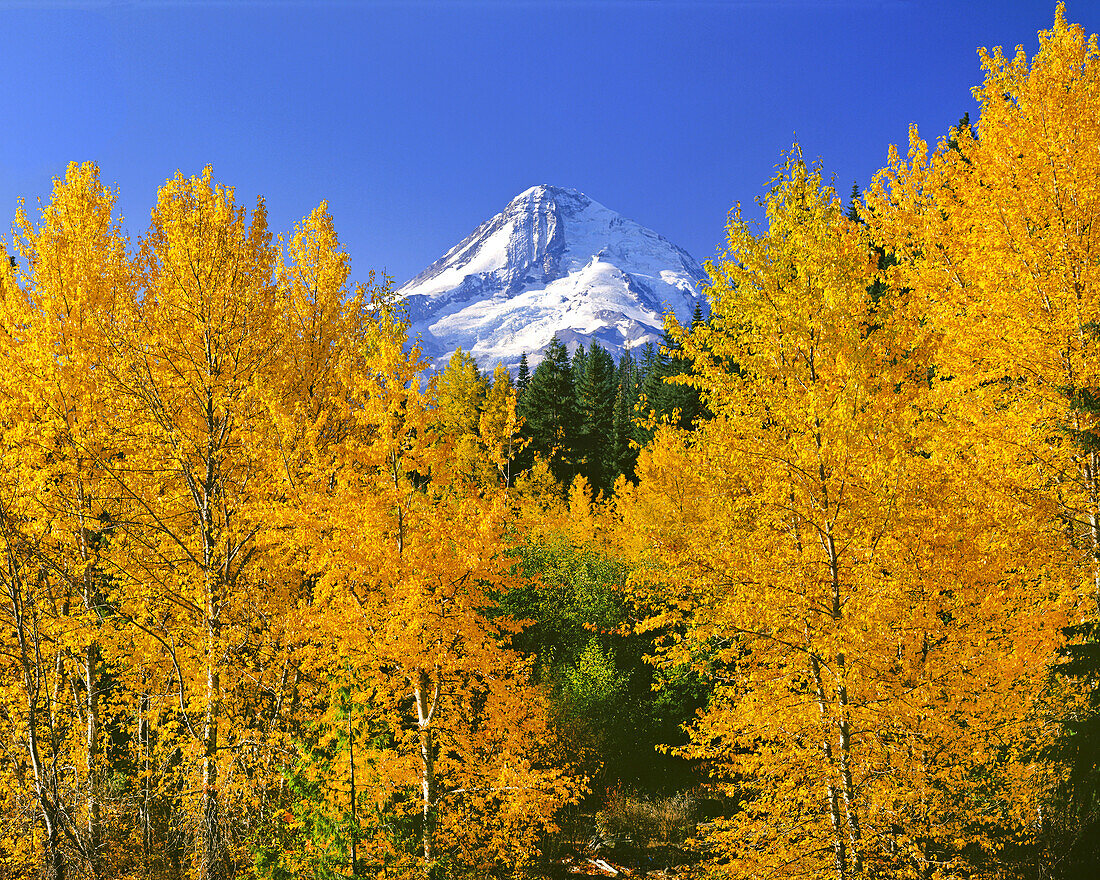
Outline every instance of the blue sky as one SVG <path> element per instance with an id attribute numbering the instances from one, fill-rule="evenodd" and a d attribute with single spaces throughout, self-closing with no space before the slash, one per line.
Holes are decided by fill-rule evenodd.
<path id="1" fill-rule="evenodd" d="M 0 229 L 5 235 L 20 196 L 32 206 L 71 160 L 99 162 L 104 180 L 118 186 L 126 230 L 135 238 L 145 229 L 157 186 L 178 170 L 195 174 L 206 164 L 246 202 L 265 195 L 273 229 L 283 231 L 325 198 L 359 279 L 385 269 L 400 283 L 425 267 L 524 189 L 540 182 L 572 187 L 668 237 L 703 261 L 720 252 L 729 208 L 756 199 L 796 137 L 807 157 L 820 158 L 845 197 L 855 180 L 865 189 L 893 143 L 905 144 L 911 121 L 933 140 L 976 106 L 969 89 L 981 81 L 977 47 L 1021 44 L 1033 55 L 1039 30 L 1053 23 L 1055 2 L 930 0 L 453 0 L 268 2 L 0 1 Z M 1093 34 L 1100 26 L 1100 4 L 1069 0 L 1066 14 Z"/>

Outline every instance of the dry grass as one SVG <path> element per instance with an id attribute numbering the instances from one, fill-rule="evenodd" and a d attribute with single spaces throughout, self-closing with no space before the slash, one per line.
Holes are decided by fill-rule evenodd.
<path id="1" fill-rule="evenodd" d="M 668 797 L 646 797 L 615 789 L 610 792 L 605 807 L 596 817 L 600 833 L 615 840 L 628 841 L 636 847 L 643 848 L 654 842 L 665 844 L 681 844 L 694 833 L 698 815 L 696 798 L 690 792 L 680 792 Z"/>

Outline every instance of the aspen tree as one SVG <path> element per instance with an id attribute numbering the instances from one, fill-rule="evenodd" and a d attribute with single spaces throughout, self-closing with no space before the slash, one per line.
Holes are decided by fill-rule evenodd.
<path id="1" fill-rule="evenodd" d="M 1092 231 L 1100 213 L 1100 158 L 1095 147 L 1100 131 L 1100 53 L 1095 39 L 1066 21 L 1064 5 L 1059 3 L 1053 28 L 1039 33 L 1040 49 L 1030 63 L 1021 47 L 1010 59 L 999 48 L 980 53 L 986 81 L 973 91 L 982 107 L 976 133 L 963 126 L 931 152 L 914 127 L 907 162 L 895 150 L 867 200 L 875 233 L 897 255 L 896 282 L 914 290 L 914 306 L 941 340 L 936 356 L 945 396 L 952 395 L 959 418 L 970 426 L 966 442 L 979 442 L 1006 456 L 1005 485 L 1037 505 L 1059 504 L 1090 575 L 1093 610 L 1100 606 L 1100 462 L 1095 444 L 1086 441 L 1096 431 L 1094 397 L 1100 382 L 1096 317 L 1100 308 L 1097 243 Z"/>
<path id="2" fill-rule="evenodd" d="M 332 662 L 351 664 L 390 733 L 391 746 L 378 754 L 369 773 L 356 773 L 359 802 L 416 790 L 421 870 L 431 874 L 438 862 L 459 859 L 467 871 L 530 857 L 538 828 L 550 827 L 555 808 L 575 796 L 578 784 L 553 764 L 544 697 L 528 681 L 529 669 L 506 645 L 516 623 L 490 612 L 494 594 L 510 584 L 503 531 L 510 508 L 505 490 L 494 480 L 486 487 L 451 479 L 448 458 L 458 437 L 440 434 L 433 382 L 424 383 L 418 351 L 405 352 L 405 327 L 384 297 L 372 303 L 373 326 L 363 338 L 353 372 L 347 373 L 349 435 L 335 452 L 329 492 L 317 499 L 327 512 L 315 570 L 321 572 L 313 597 L 315 620 L 334 637 Z M 373 791 L 363 786 L 367 778 L 375 779 Z"/>
<path id="3" fill-rule="evenodd" d="M 111 378 L 125 455 L 113 465 L 113 474 L 136 508 L 116 545 L 128 592 L 125 613 L 154 637 L 175 673 L 180 718 L 193 743 L 199 797 L 196 847 L 200 879 L 213 880 L 225 876 L 228 857 L 223 824 L 223 770 L 234 755 L 226 724 L 236 706 L 226 701 L 239 654 L 249 644 L 250 620 L 266 593 L 256 561 L 257 535 L 264 529 L 259 504 L 270 491 L 262 451 L 274 445 L 262 395 L 280 352 L 273 271 L 275 258 L 261 201 L 249 221 L 231 190 L 215 183 L 208 167 L 200 177 L 176 177 L 160 189 L 150 228 L 141 245 L 142 293 L 125 316 L 127 325 L 117 341 L 120 361 Z"/>
<path id="4" fill-rule="evenodd" d="M 105 430 L 104 403 L 98 386 L 110 354 L 106 341 L 116 301 L 132 287 L 132 272 L 117 218 L 113 214 L 115 194 L 101 184 L 96 166 L 71 164 L 35 225 L 22 207 L 16 217 L 16 244 L 26 271 L 8 276 L 4 318 L 7 368 L 3 377 L 9 490 L 5 503 L 10 609 L 18 638 L 46 639 L 55 655 L 55 685 L 61 688 L 42 709 L 50 727 L 49 737 L 27 730 L 39 801 L 43 805 L 48 847 L 57 847 L 59 823 L 72 849 L 93 877 L 103 876 L 107 868 L 101 759 L 105 706 L 101 698 L 100 667 L 103 661 L 105 568 L 102 556 L 108 524 L 120 514 L 117 493 L 100 464 L 109 441 Z M 63 791 L 56 776 L 61 755 L 71 756 L 61 765 L 75 765 L 84 778 L 71 789 Z M 44 614 L 52 606 L 65 637 L 49 636 Z M 53 764 L 52 793 L 47 796 L 40 771 L 44 761 Z M 65 868 L 55 848 L 47 872 L 59 877 Z M 82 744 L 67 743 L 61 731 L 83 728 Z M 26 684 L 50 673 L 38 667 L 23 674 Z M 30 555 L 16 566 L 17 545 Z M 30 716 L 38 717 L 30 692 Z"/>
<path id="5" fill-rule="evenodd" d="M 482 455 L 478 435 L 481 410 L 487 391 L 487 384 L 472 356 L 460 348 L 454 353 L 438 380 L 436 406 L 443 430 L 455 439 L 450 464 L 457 480 L 470 480 L 476 477 Z"/>
<path id="6" fill-rule="evenodd" d="M 517 396 L 509 372 L 499 363 L 494 372 L 492 381 L 487 391 L 482 412 L 479 419 L 479 430 L 480 442 L 491 467 L 495 472 L 495 480 L 503 487 L 511 486 L 513 476 L 513 463 L 524 446 L 520 433 L 522 423 L 516 414 Z"/>
<path id="7" fill-rule="evenodd" d="M 1009 55 L 998 48 L 980 53 L 985 82 L 973 90 L 982 110 L 976 126 L 963 125 L 931 149 L 912 128 L 907 159 L 894 151 L 867 198 L 867 217 L 877 237 L 897 255 L 892 283 L 912 289 L 912 311 L 936 337 L 936 392 L 953 441 L 968 461 L 977 491 L 1023 520 L 1044 522 L 1045 528 L 1034 544 L 1047 559 L 1031 563 L 1037 582 L 1049 582 L 1050 618 L 1055 621 L 1066 603 L 1072 604 L 1069 621 L 1086 633 L 1100 612 L 1100 446 L 1096 443 L 1100 378 L 1100 283 L 1095 229 L 1100 218 L 1100 52 L 1096 39 L 1065 19 L 1065 6 L 1059 3 L 1052 28 L 1039 32 L 1039 50 L 1030 60 L 1021 46 Z M 1086 710 L 1072 701 L 1089 698 L 1087 680 L 1079 679 L 1075 686 L 1052 693 L 1051 714 L 1080 719 Z M 1032 748 L 1039 754 L 1056 725 L 1035 723 Z M 1036 674 L 1048 668 L 1050 657 L 1038 657 Z"/>
<path id="8" fill-rule="evenodd" d="M 8 368 L 0 380 L 0 613 L 8 625 L 0 638 L 0 733 L 5 869 L 26 873 L 37 862 L 51 879 L 139 870 L 159 876 L 184 876 L 190 856 L 199 880 L 221 880 L 243 865 L 251 845 L 284 820 L 287 792 L 279 771 L 295 752 L 293 733 L 336 718 L 324 705 L 330 694 L 347 695 L 340 726 L 346 748 L 352 872 L 411 863 L 384 824 L 368 832 L 369 819 L 417 807 L 417 874 L 448 865 L 480 876 L 531 858 L 557 807 L 578 797 L 580 782 L 558 765 L 543 694 L 530 684 L 528 666 L 507 644 L 519 625 L 493 609 L 511 580 L 506 534 L 514 511 L 506 490 L 518 425 L 508 376 L 498 371 L 484 412 L 466 409 L 461 426 L 440 418 L 435 386 L 422 381 L 423 361 L 407 342 L 384 279 L 350 290 L 348 262 L 323 204 L 275 247 L 261 202 L 250 216 L 207 169 L 197 177 L 176 176 L 160 190 L 149 230 L 132 258 L 112 212 L 114 197 L 90 166 L 72 166 L 37 225 L 19 214 L 17 246 L 25 264 L 0 266 L 0 345 Z M 453 468 L 453 449 L 472 438 L 473 474 Z M 130 784 L 105 786 L 106 759 Z"/>
<path id="9" fill-rule="evenodd" d="M 1016 753 L 993 746 L 1024 731 L 1037 677 L 1028 664 L 1046 657 L 1058 623 L 1041 617 L 1043 553 L 1029 548 L 1042 529 L 973 495 L 954 446 L 941 447 L 927 389 L 926 341 L 919 323 L 909 323 L 902 294 L 871 300 L 877 262 L 864 228 L 845 217 L 841 202 L 795 151 L 767 198 L 768 231 L 758 237 L 734 213 L 727 258 L 708 267 L 713 321 L 680 335 L 713 419 L 689 434 L 666 425 L 639 458 L 637 489 L 623 485 L 620 506 L 643 563 L 636 577 L 657 610 L 648 625 L 667 632 L 665 659 L 717 669 L 716 690 L 684 754 L 706 761 L 741 802 L 739 813 L 714 836 L 737 876 L 930 876 L 968 873 L 968 847 L 993 846 L 982 825 L 1005 819 L 1026 833 L 1027 769 Z"/>

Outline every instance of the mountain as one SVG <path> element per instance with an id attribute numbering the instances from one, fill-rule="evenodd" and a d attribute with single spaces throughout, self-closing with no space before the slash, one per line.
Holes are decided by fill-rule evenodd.
<path id="1" fill-rule="evenodd" d="M 649 342 L 660 342 L 665 309 L 670 307 L 681 321 L 688 320 L 699 298 L 698 283 L 706 277 L 700 265 L 685 251 L 654 232 L 606 208 L 576 190 L 544 185 L 527 189 L 445 255 L 396 291 L 410 318 L 410 336 L 420 334 L 426 355 L 441 367 L 458 346 L 471 353 L 484 370 L 491 370 L 499 360 L 513 371 L 525 351 L 533 369 L 555 332 L 570 350 L 597 341 L 617 359 L 627 346 L 636 351 Z"/>

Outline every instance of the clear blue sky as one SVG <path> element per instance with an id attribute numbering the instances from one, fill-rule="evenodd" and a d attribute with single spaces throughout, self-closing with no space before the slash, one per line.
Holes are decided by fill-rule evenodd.
<path id="1" fill-rule="evenodd" d="M 5 236 L 19 196 L 33 205 L 72 159 L 98 161 L 104 180 L 119 186 L 126 229 L 135 238 L 145 229 L 157 186 L 178 170 L 196 174 L 206 163 L 248 203 L 262 193 L 275 231 L 284 230 L 326 198 L 358 279 L 378 268 L 403 283 L 525 189 L 540 182 L 572 187 L 666 236 L 702 260 L 719 252 L 730 206 L 753 203 L 796 136 L 808 157 L 819 157 L 845 197 L 855 180 L 865 189 L 893 142 L 904 144 L 911 121 L 933 141 L 975 105 L 969 89 L 981 81 L 977 47 L 1021 44 L 1033 55 L 1039 30 L 1053 23 L 1055 2 L 998 0 L 412 0 L 401 2 L 186 2 L 0 1 L 0 230 Z M 1069 0 L 1066 14 L 1093 34 L 1100 26 L 1100 4 Z"/>

